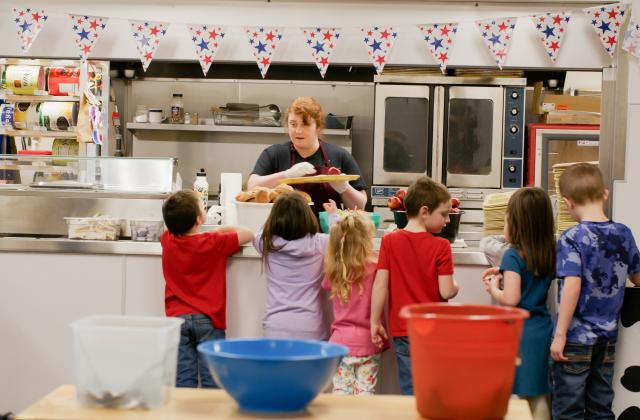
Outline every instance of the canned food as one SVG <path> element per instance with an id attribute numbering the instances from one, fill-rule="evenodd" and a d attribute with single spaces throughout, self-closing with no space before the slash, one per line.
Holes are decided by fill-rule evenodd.
<path id="1" fill-rule="evenodd" d="M 20 94 L 31 95 L 39 91 L 44 90 L 45 84 L 44 69 L 39 66 L 17 65 L 8 65 L 6 71 L 6 79 L 7 89 L 11 91 L 15 94 Z"/>
<path id="2" fill-rule="evenodd" d="M 14 123 L 14 110 L 15 108 L 13 104 L 0 104 L 0 125 L 7 127 L 13 127 Z"/>

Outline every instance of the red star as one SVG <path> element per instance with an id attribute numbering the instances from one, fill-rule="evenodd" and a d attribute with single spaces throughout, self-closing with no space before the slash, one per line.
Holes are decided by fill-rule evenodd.
<path id="1" fill-rule="evenodd" d="M 320 61 L 319 62 L 321 66 L 327 66 L 329 65 L 329 61 L 328 61 L 327 57 L 322 57 Z"/>
<path id="2" fill-rule="evenodd" d="M 448 57 L 446 52 L 442 52 L 444 53 L 440 53 L 439 58 L 440 61 L 444 63 L 445 62 L 448 60 Z"/>
<path id="3" fill-rule="evenodd" d="M 216 42 L 215 41 L 213 45 L 216 49 L 217 48 L 219 44 Z"/>
<path id="4" fill-rule="evenodd" d="M 266 40 L 270 42 L 274 40 L 275 36 L 271 31 L 266 35 Z"/>
<path id="5" fill-rule="evenodd" d="M 448 35 L 450 31 L 447 26 L 444 26 L 440 31 L 442 36 L 448 36 Z"/>
<path id="6" fill-rule="evenodd" d="M 264 57 L 261 61 L 261 64 L 264 66 L 266 66 L 270 64 L 269 58 L 268 57 Z"/>
<path id="7" fill-rule="evenodd" d="M 498 27 L 499 31 L 502 32 L 506 31 L 506 30 L 508 27 L 503 21 Z"/>
<path id="8" fill-rule="evenodd" d="M 32 14 L 32 19 L 36 21 L 37 22 L 39 22 L 39 19 L 43 17 L 37 12 Z"/>
<path id="9" fill-rule="evenodd" d="M 487 30 L 487 31 L 491 29 L 491 26 L 487 24 L 485 26 L 485 30 Z"/>
<path id="10" fill-rule="evenodd" d="M 77 18 L 77 24 L 80 25 L 83 23 L 83 20 L 79 18 L 78 20 Z"/>
<path id="11" fill-rule="evenodd" d="M 201 35 L 201 31 L 199 30 L 198 29 L 195 33 L 197 34 L 195 35 L 199 35 L 197 36 Z"/>
<path id="12" fill-rule="evenodd" d="M 386 39 L 388 38 L 390 34 L 386 31 L 386 28 L 384 31 L 380 33 L 380 35 L 382 39 Z"/>
<path id="13" fill-rule="evenodd" d="M 147 52 L 144 56 L 145 59 L 149 61 L 151 61 L 153 58 L 153 53 L 151 52 Z"/>
<path id="14" fill-rule="evenodd" d="M 605 42 L 607 43 L 611 46 L 613 46 L 616 42 L 615 37 L 613 36 L 609 36 L 607 41 Z"/>
<path id="15" fill-rule="evenodd" d="M 503 59 L 504 58 L 506 54 L 504 50 L 500 50 L 496 52 L 495 55 L 501 59 Z"/>
<path id="16" fill-rule="evenodd" d="M 82 49 L 83 53 L 87 55 L 91 52 L 91 46 L 89 45 L 85 45 Z"/>
<path id="17" fill-rule="evenodd" d="M 595 19 L 596 18 L 599 18 L 600 16 L 600 12 L 597 12 L 597 10 L 594 14 Z"/>
<path id="18" fill-rule="evenodd" d="M 150 35 L 155 36 L 160 32 L 159 27 L 158 29 L 155 25 L 150 31 Z"/>
<path id="19" fill-rule="evenodd" d="M 310 37 L 313 38 L 315 37 L 315 32 L 312 31 L 310 34 Z"/>
<path id="20" fill-rule="evenodd" d="M 379 55 L 377 56 L 376 57 L 375 62 L 379 63 L 380 64 L 384 64 L 385 62 L 384 56 L 380 55 Z"/>
<path id="21" fill-rule="evenodd" d="M 254 38 L 258 36 L 258 33 L 257 32 L 253 32 L 253 36 Z"/>
<path id="22" fill-rule="evenodd" d="M 143 30 L 143 26 L 141 25 L 139 25 L 138 28 L 138 32 L 141 32 Z"/>
<path id="23" fill-rule="evenodd" d="M 334 48 L 334 44 L 332 43 L 330 43 L 329 46 L 330 49 L 333 49 Z"/>
<path id="24" fill-rule="evenodd" d="M 206 64 L 211 64 L 212 60 L 212 57 L 210 55 L 206 55 L 203 59 L 203 62 Z"/>
<path id="25" fill-rule="evenodd" d="M 98 22 L 94 19 L 95 20 L 92 20 L 90 24 L 90 28 L 93 30 L 96 30 L 98 26 Z"/>
<path id="26" fill-rule="evenodd" d="M 545 16 L 540 16 L 539 19 L 539 20 L 542 24 L 545 20 Z"/>
<path id="27" fill-rule="evenodd" d="M 553 16 L 553 24 L 556 25 L 560 25 L 562 21 L 562 17 L 558 15 L 557 14 L 554 18 Z"/>
<path id="28" fill-rule="evenodd" d="M 608 12 L 608 15 L 610 19 L 616 19 L 617 17 L 617 12 L 614 10 L 612 10 Z"/>
<path id="29" fill-rule="evenodd" d="M 216 39 L 219 34 L 214 30 L 209 32 L 209 37 L 212 39 Z"/>
<path id="30" fill-rule="evenodd" d="M 368 31 L 367 34 L 368 36 L 372 36 L 372 31 Z"/>
<path id="31" fill-rule="evenodd" d="M 331 34 L 328 30 L 323 34 L 323 40 L 331 40 L 332 35 Z"/>
<path id="32" fill-rule="evenodd" d="M 433 30 L 432 28 L 429 28 L 427 31 L 428 34 L 432 34 Z"/>
<path id="33" fill-rule="evenodd" d="M 555 52 L 558 48 L 559 50 L 559 43 L 555 41 L 552 41 L 549 47 L 551 49 Z"/>
<path id="34" fill-rule="evenodd" d="M 25 12 L 22 10 L 19 11 L 19 15 L 20 17 L 24 16 Z"/>

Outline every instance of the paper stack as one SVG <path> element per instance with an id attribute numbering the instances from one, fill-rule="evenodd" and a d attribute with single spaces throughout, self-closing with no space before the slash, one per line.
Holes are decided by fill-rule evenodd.
<path id="1" fill-rule="evenodd" d="M 569 212 L 566 204 L 562 198 L 560 191 L 560 184 L 559 186 L 560 177 L 567 168 L 577 163 L 582 163 L 580 162 L 573 162 L 569 163 L 563 163 L 552 165 L 552 171 L 554 179 L 555 191 L 557 203 L 556 228 L 556 234 L 560 234 L 566 230 L 574 226 L 578 223 L 571 215 Z M 597 166 L 599 162 L 587 162 Z"/>
<path id="2" fill-rule="evenodd" d="M 513 192 L 501 193 L 491 194 L 486 196 L 483 204 L 484 230 L 485 235 L 499 235 L 503 234 L 505 213 L 506 211 L 508 202 L 510 197 Z"/>

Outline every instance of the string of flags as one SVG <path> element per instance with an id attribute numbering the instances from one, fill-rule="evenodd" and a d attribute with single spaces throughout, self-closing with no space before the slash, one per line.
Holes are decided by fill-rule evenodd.
<path id="1" fill-rule="evenodd" d="M 609 56 L 613 57 L 629 7 L 625 2 L 582 9 Z M 490 55 L 501 70 L 508 54 L 519 17 L 498 17 L 474 21 Z M 540 41 L 551 64 L 556 64 L 571 20 L 571 12 L 541 13 L 530 16 L 535 27 Z M 417 24 L 417 29 L 426 44 L 426 49 L 444 74 L 454 46 L 459 22 Z M 332 55 L 339 43 L 342 32 L 342 28 L 324 27 L 301 27 L 311 58 L 315 63 L 323 79 L 331 62 Z M 282 27 L 243 27 L 252 54 L 264 79 L 284 36 Z M 398 29 L 391 26 L 380 25 L 359 28 L 362 41 L 371 62 L 378 74 L 382 73 L 399 34 Z M 227 30 L 226 26 L 214 24 L 186 24 L 204 75 L 206 76 L 225 37 Z M 166 22 L 129 20 L 132 34 L 143 69 L 147 70 L 170 25 Z M 103 17 L 69 14 L 75 43 L 81 60 L 86 61 L 107 24 L 108 18 Z M 12 13 L 23 53 L 27 53 L 48 20 L 48 14 L 43 10 L 13 8 Z M 636 20 L 631 19 L 623 40 L 623 50 L 640 60 L 640 26 Z"/>

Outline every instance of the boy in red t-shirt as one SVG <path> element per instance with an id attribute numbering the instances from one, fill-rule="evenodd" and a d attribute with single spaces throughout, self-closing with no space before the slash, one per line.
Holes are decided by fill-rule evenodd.
<path id="1" fill-rule="evenodd" d="M 386 235 L 382 238 L 376 276 L 373 289 L 371 315 L 371 338 L 374 343 L 381 346 L 387 338 L 387 333 L 381 322 L 382 314 L 387 296 L 389 296 L 389 326 L 398 365 L 399 380 L 402 393 L 406 395 L 413 394 L 412 377 L 406 321 L 399 316 L 400 309 L 406 305 L 430 302 L 445 302 L 458 294 L 458 285 L 453 279 L 453 266 L 451 248 L 447 239 L 436 237 L 431 233 L 439 233 L 449 221 L 449 212 L 451 208 L 451 198 L 446 188 L 427 177 L 422 177 L 409 187 L 404 201 L 408 222 L 405 228 Z"/>
<path id="2" fill-rule="evenodd" d="M 204 360 L 198 356 L 197 345 L 208 340 L 225 337 L 226 319 L 226 261 L 229 256 L 237 252 L 240 245 L 250 242 L 253 238 L 253 232 L 243 227 L 224 227 L 212 232 L 198 233 L 197 229 L 203 222 L 206 216 L 203 204 L 196 194 L 189 190 L 182 190 L 171 195 L 165 202 L 162 209 L 164 221 L 168 229 L 161 237 L 162 253 L 162 265 L 165 282 L 165 311 L 167 316 L 179 317 L 185 320 L 181 327 L 176 386 L 181 387 L 197 387 L 199 375 L 201 387 L 215 387 Z"/>

